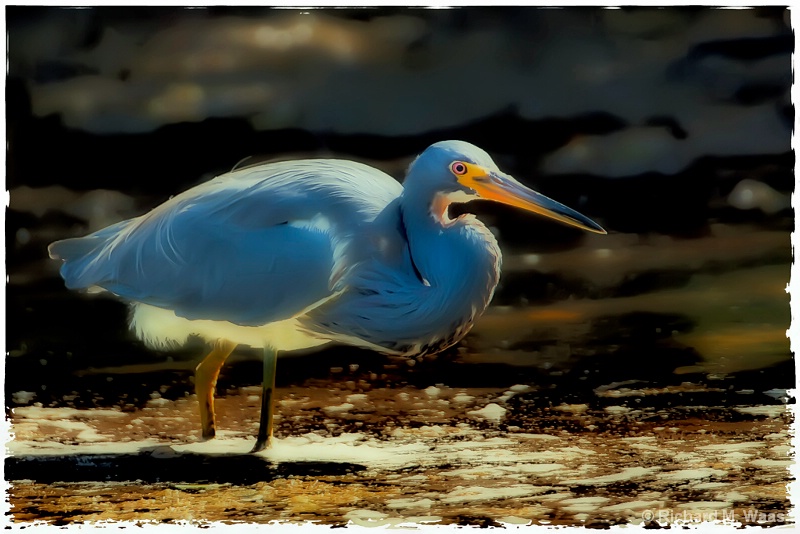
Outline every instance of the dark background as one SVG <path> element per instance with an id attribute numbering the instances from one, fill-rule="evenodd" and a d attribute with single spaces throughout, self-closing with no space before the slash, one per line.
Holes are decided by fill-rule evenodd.
<path id="1" fill-rule="evenodd" d="M 494 303 L 536 307 L 570 299 L 613 299 L 687 287 L 698 273 L 714 276 L 760 266 L 785 266 L 785 284 L 789 277 L 794 155 L 790 146 L 794 110 L 790 102 L 792 35 L 786 8 L 550 9 L 521 8 L 280 10 L 264 8 L 100 8 L 8 7 L 7 184 L 12 199 L 7 214 L 7 407 L 29 403 L 34 397 L 12 394 L 29 390 L 45 405 L 139 404 L 162 382 L 177 396 L 191 389 L 188 378 L 199 345 L 171 355 L 148 352 L 127 332 L 125 306 L 108 297 L 90 298 L 66 291 L 45 251 L 49 241 L 84 234 L 144 212 L 178 192 L 231 168 L 241 160 L 328 156 L 363 160 L 401 179 L 407 163 L 433 141 L 462 138 L 488 150 L 500 167 L 532 186 L 595 219 L 610 231 L 608 248 L 664 243 L 677 247 L 698 242 L 697 257 L 678 267 L 622 265 L 616 282 L 601 284 L 559 272 L 507 271 Z M 682 381 L 672 369 L 705 360 L 702 350 L 653 334 L 656 330 L 690 332 L 701 322 L 688 308 L 670 314 L 630 313 L 596 319 L 565 365 L 603 371 L 583 388 L 644 373 L 650 380 Z M 468 208 L 496 230 L 507 257 L 592 249 L 595 242 L 581 232 L 499 206 L 478 203 Z M 442 377 L 468 385 L 537 381 L 545 368 L 494 363 L 487 352 L 477 372 L 454 351 L 446 358 L 387 378 L 424 387 Z M 364 351 L 334 348 L 312 357 L 282 360 L 279 385 L 329 376 L 329 366 L 358 361 L 364 373 L 380 367 L 386 359 Z M 764 388 L 793 386 L 794 369 L 787 341 L 762 369 L 756 360 L 730 379 Z M 744 249 L 716 260 L 709 247 L 721 229 L 757 236 L 785 232 L 785 244 L 754 256 Z M 121 385 L 95 368 L 138 363 L 155 365 Z M 245 384 L 258 377 L 257 362 L 244 361 L 227 369 L 220 383 Z M 767 323 L 789 328 L 788 295 L 770 299 Z M 547 338 L 535 333 L 515 350 L 546 354 Z"/>

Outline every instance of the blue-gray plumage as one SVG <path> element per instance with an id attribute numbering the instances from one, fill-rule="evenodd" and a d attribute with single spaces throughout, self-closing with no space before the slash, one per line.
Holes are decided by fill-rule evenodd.
<path id="1" fill-rule="evenodd" d="M 411 164 L 403 186 L 381 171 L 359 163 L 336 160 L 305 160 L 264 164 L 232 171 L 174 197 L 145 215 L 116 224 L 85 237 L 60 241 L 50 245 L 50 255 L 64 261 L 60 271 L 69 289 L 101 288 L 132 303 L 132 325 L 138 336 L 153 347 L 180 345 L 191 335 L 199 335 L 215 347 L 197 369 L 204 372 L 206 404 L 200 403 L 204 438 L 214 436 L 213 387 L 222 362 L 238 343 L 260 347 L 274 359 L 275 350 L 290 350 L 339 341 L 391 354 L 414 355 L 439 351 L 459 341 L 488 306 L 500 276 L 501 254 L 493 235 L 472 214 L 450 219 L 448 205 L 483 198 L 521 207 L 594 232 L 605 233 L 600 226 L 576 212 L 525 187 L 500 171 L 485 151 L 459 140 L 434 143 Z M 271 432 L 271 402 L 265 401 L 261 429 L 255 451 L 267 446 Z M 274 383 L 274 377 L 265 361 L 265 376 Z M 274 386 L 265 383 L 265 400 Z"/>

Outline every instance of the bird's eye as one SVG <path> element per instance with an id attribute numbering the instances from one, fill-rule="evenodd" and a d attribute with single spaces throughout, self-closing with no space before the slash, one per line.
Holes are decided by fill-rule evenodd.
<path id="1" fill-rule="evenodd" d="M 466 166 L 463 162 L 457 161 L 453 163 L 452 163 L 450 168 L 452 172 L 456 175 L 462 175 L 466 174 L 467 170 Z"/>

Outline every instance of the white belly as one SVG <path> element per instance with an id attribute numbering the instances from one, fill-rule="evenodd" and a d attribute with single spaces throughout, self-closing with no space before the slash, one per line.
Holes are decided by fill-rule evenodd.
<path id="1" fill-rule="evenodd" d="M 285 351 L 304 349 L 319 346 L 331 340 L 310 335 L 299 328 L 299 321 L 295 318 L 275 322 L 260 326 L 240 326 L 227 321 L 205 320 L 191 320 L 177 316 L 172 310 L 168 310 L 137 302 L 133 307 L 131 326 L 137 337 L 150 347 L 158 349 L 175 348 L 184 344 L 190 336 L 195 335 L 209 342 L 224 339 L 243 345 L 260 348 L 268 345 L 278 350 Z"/>

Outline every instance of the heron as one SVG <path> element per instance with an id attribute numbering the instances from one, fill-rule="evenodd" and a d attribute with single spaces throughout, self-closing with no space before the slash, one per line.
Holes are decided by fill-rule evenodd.
<path id="1" fill-rule="evenodd" d="M 454 140 L 435 143 L 418 155 L 408 167 L 403 185 L 384 172 L 362 163 L 336 159 L 311 159 L 265 163 L 232 170 L 173 197 L 144 215 L 117 223 L 83 237 L 60 240 L 49 245 L 50 257 L 61 260 L 60 273 L 69 289 L 110 292 L 131 305 L 130 328 L 147 347 L 159 350 L 181 347 L 192 337 L 202 338 L 211 349 L 194 370 L 202 439 L 212 439 L 216 433 L 214 402 L 216 382 L 226 359 L 240 345 L 263 349 L 263 381 L 259 427 L 252 453 L 266 449 L 273 442 L 273 403 L 277 354 L 334 343 L 357 346 L 393 356 L 415 357 L 439 352 L 459 342 L 488 307 L 499 281 L 502 255 L 494 235 L 469 212 L 452 218 L 449 206 L 481 198 L 520 208 L 590 232 L 606 234 L 602 226 L 574 210 L 531 189 L 499 169 L 487 152 L 469 143 Z"/>

